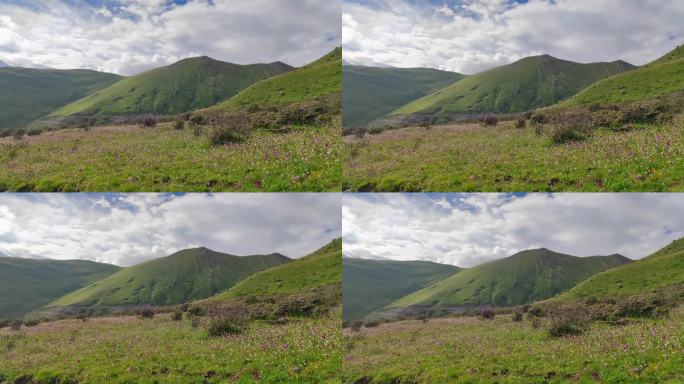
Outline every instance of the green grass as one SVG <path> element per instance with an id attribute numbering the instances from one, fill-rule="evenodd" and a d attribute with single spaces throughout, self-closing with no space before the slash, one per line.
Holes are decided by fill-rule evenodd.
<path id="1" fill-rule="evenodd" d="M 244 297 L 249 295 L 264 296 L 301 293 L 310 291 L 317 288 L 338 284 L 342 281 L 342 239 L 337 239 L 311 254 L 282 265 L 271 268 L 253 275 L 216 297 L 218 301 L 234 298 Z"/>
<path id="2" fill-rule="evenodd" d="M 4 164 L 0 169 L 0 190 L 15 191 L 88 191 L 92 192 L 161 191 L 340 191 L 341 157 L 340 121 L 322 127 L 297 127 L 288 133 L 276 134 L 257 130 L 243 143 L 214 147 L 206 137 L 196 137 L 191 130 L 175 131 L 170 123 L 159 125 L 155 128 L 123 127 L 100 127 L 85 131 L 74 129 L 49 132 L 19 142 L 10 138 L 0 139 L 0 162 Z"/>
<path id="3" fill-rule="evenodd" d="M 631 71 L 616 75 L 597 82 L 567 101 L 560 106 L 569 106 L 588 105 L 598 103 L 616 103 L 634 101 L 684 90 L 684 45 L 675 49 L 661 58 L 651 63 Z"/>
<path id="4" fill-rule="evenodd" d="M 205 248 L 197 248 L 179 251 L 169 256 L 148 261 L 122 270 L 90 285 L 61 297 L 46 306 L 46 310 L 51 312 L 72 306 L 93 309 L 123 306 L 150 305 L 164 306 L 184 303 L 210 297 L 233 286 L 250 275 L 277 265 L 289 262 L 288 258 L 279 254 L 247 256 L 235 256 L 212 251 Z"/>
<path id="5" fill-rule="evenodd" d="M 363 328 L 360 333 L 344 330 L 344 363 L 342 381 L 351 383 L 363 379 L 363 383 L 563 383 L 571 382 L 588 383 L 594 382 L 619 383 L 678 383 L 684 381 L 684 313 L 681 308 L 674 311 L 671 318 L 631 322 L 621 328 L 598 322 L 593 324 L 583 335 L 557 338 L 550 338 L 544 327 L 534 328 L 531 321 L 513 322 L 510 316 L 499 316 L 492 320 L 482 320 L 473 317 L 431 320 L 427 323 L 412 321 L 383 324 L 374 328 Z"/>
<path id="6" fill-rule="evenodd" d="M 248 106 L 259 107 L 288 104 L 311 100 L 322 96 L 341 92 L 342 71 L 341 56 L 341 49 L 337 48 L 330 53 L 316 61 L 293 71 L 266 79 L 256 83 L 228 100 L 217 105 L 209 110 L 229 110 Z"/>
<path id="7" fill-rule="evenodd" d="M 0 292 L 4 292 L 0 297 L 0 319 L 7 319 L 20 318 L 27 313 L 42 306 L 67 293 L 90 284 L 118 271 L 119 267 L 111 265 L 82 260 L 63 261 L 0 257 Z"/>
<path id="8" fill-rule="evenodd" d="M 461 269 L 454 266 L 424 261 L 406 261 L 374 260 L 343 258 L 343 320 L 355 320 L 360 319 L 378 309 L 400 298 L 452 275 Z"/>
<path id="9" fill-rule="evenodd" d="M 619 255 L 584 257 L 578 257 L 557 253 L 543 248 L 519 252 L 509 257 L 492 261 L 459 271 L 454 275 L 398 300 L 388 306 L 394 308 L 417 306 L 472 306 L 485 305 L 510 306 L 519 305 L 552 297 L 571 288 L 591 276 L 606 270 L 628 263 L 629 259 Z"/>
<path id="10" fill-rule="evenodd" d="M 52 113 L 51 116 L 88 115 L 121 115 L 146 113 L 175 114 L 211 106 L 236 94 L 260 80 L 292 70 L 290 66 L 279 62 L 264 64 L 240 65 L 218 61 L 207 57 L 200 57 L 182 60 L 172 65 L 151 70 L 122 80 L 106 88 L 72 103 Z"/>
<path id="11" fill-rule="evenodd" d="M 586 280 L 565 294 L 558 299 L 578 299 L 593 297 L 598 299 L 652 292 L 661 288 L 684 283 L 684 238 L 673 242 L 656 253 L 627 265 L 598 274 Z"/>
<path id="12" fill-rule="evenodd" d="M 86 321 L 68 320 L 42 324 L 16 332 L 5 329 L 0 331 L 0 381 L 14 383 L 32 382 L 37 383 L 71 382 L 90 383 L 226 383 L 251 383 L 256 381 L 264 383 L 337 383 L 341 368 L 341 311 L 339 307 L 320 318 L 294 318 L 281 326 L 259 321 L 252 322 L 242 334 L 209 339 L 206 329 L 192 327 L 190 320 L 172 321 L 168 315 L 157 316 L 153 319 L 142 319 L 135 317 L 97 318 Z"/>
<path id="13" fill-rule="evenodd" d="M 412 128 L 388 131 L 362 139 L 347 137 L 343 173 L 343 189 L 354 191 L 470 191 L 488 192 L 509 191 L 684 191 L 684 120 L 680 117 L 666 126 L 638 125 L 630 132 L 615 132 L 609 129 L 596 129 L 586 141 L 554 146 L 549 136 L 537 134 L 532 127 L 521 129 L 514 128 L 512 123 L 501 123 L 495 128 L 469 124 L 433 127 L 432 129 Z"/>
<path id="14" fill-rule="evenodd" d="M 492 69 L 473 75 L 395 110 L 392 114 L 405 115 L 416 113 L 436 115 L 437 120 L 445 114 L 461 114 L 491 112 L 504 113 L 525 111 L 538 107 L 550 106 L 575 94 L 600 79 L 634 68 L 629 64 L 619 61 L 608 63 L 598 63 L 582 64 L 558 59 L 546 55 L 525 58 L 514 63 Z"/>
<path id="15" fill-rule="evenodd" d="M 21 127 L 69 103 L 110 85 L 122 79 L 118 75 L 87 70 L 64 70 L 42 69 L 16 68 L 0 68 L 0 132 L 7 129 Z"/>
<path id="16" fill-rule="evenodd" d="M 463 74 L 427 68 L 385 68 L 345 65 L 343 69 L 343 126 L 352 128 L 364 126 L 398 108 L 408 103 L 445 87 L 463 78 Z"/>

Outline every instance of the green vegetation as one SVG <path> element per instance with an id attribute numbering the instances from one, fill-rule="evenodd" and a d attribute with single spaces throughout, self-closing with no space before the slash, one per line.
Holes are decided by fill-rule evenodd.
<path id="1" fill-rule="evenodd" d="M 0 133 L 10 128 L 17 128 L 22 127 L 43 116 L 69 103 L 108 86 L 120 80 L 118 75 L 87 70 L 69 70 L 35 69 L 9 67 L 0 69 Z"/>
<path id="2" fill-rule="evenodd" d="M 558 59 L 547 55 L 524 58 L 511 64 L 491 69 L 466 78 L 440 90 L 397 109 L 393 114 L 407 115 L 415 113 L 435 115 L 439 122 L 442 114 L 468 114 L 490 112 L 504 113 L 515 112 L 523 112 L 538 107 L 549 106 L 575 94 L 598 80 L 632 69 L 634 66 L 624 62 L 599 63 L 581 64 Z"/>
<path id="3" fill-rule="evenodd" d="M 560 297 L 560 300 L 593 298 L 602 299 L 620 296 L 625 296 L 655 292 L 659 289 L 671 286 L 684 284 L 684 239 L 680 239 L 649 256 L 638 260 L 633 263 L 609 270 L 591 277 Z"/>
<path id="4" fill-rule="evenodd" d="M 406 261 L 374 260 L 343 258 L 343 320 L 348 321 L 361 319 L 365 316 L 406 295 L 451 276 L 461 268 L 454 266 L 424 261 Z"/>
<path id="5" fill-rule="evenodd" d="M 626 322 L 618 325 L 602 322 L 593 322 L 581 335 L 554 337 L 549 334 L 551 319 L 528 316 L 524 322 L 513 321 L 509 315 L 496 317 L 492 320 L 484 320 L 474 317 L 433 319 L 426 323 L 421 321 L 405 321 L 380 325 L 373 328 L 362 328 L 360 332 L 344 330 L 344 351 L 345 356 L 342 381 L 352 383 L 524 383 L 561 383 L 574 382 L 647 383 L 680 382 L 684 380 L 684 353 L 684 310 L 679 308 L 666 318 Z"/>
<path id="6" fill-rule="evenodd" d="M 255 274 L 251 276 L 215 298 L 217 300 L 224 300 L 249 296 L 264 296 L 302 293 L 318 288 L 340 284 L 342 280 L 342 239 L 335 239 L 330 243 L 313 253 L 283 265 L 277 266 Z"/>
<path id="7" fill-rule="evenodd" d="M 377 119 L 406 104 L 447 86 L 463 78 L 463 74 L 426 68 L 385 68 L 345 65 L 343 69 L 343 126 L 353 128 L 365 126 Z"/>
<path id="8" fill-rule="evenodd" d="M 656 61 L 628 72 L 613 76 L 597 82 L 567 101 L 560 106 L 573 106 L 588 105 L 600 103 L 617 103 L 641 100 L 647 98 L 660 96 L 665 94 L 684 90 L 684 46 L 680 46 Z"/>
<path id="9" fill-rule="evenodd" d="M 253 320 L 240 334 L 211 337 L 205 328 L 193 326 L 193 320 L 189 317 L 181 321 L 173 321 L 169 315 L 160 315 L 150 319 L 135 317 L 92 318 L 86 321 L 68 320 L 46 323 L 16 331 L 6 328 L 0 330 L 0 381 L 12 383 L 78 382 L 83 383 L 224 383 L 228 382 L 243 383 L 259 382 L 264 383 L 337 383 L 341 368 L 341 309 L 337 307 L 321 317 L 291 318 L 281 324 Z"/>
<path id="10" fill-rule="evenodd" d="M 337 48 L 320 59 L 296 70 L 258 82 L 228 100 L 213 107 L 208 111 L 227 110 L 244 107 L 250 107 L 254 109 L 313 100 L 325 95 L 334 94 L 341 92 L 342 71 L 341 56 L 341 48 Z"/>
<path id="11" fill-rule="evenodd" d="M 38 308 L 67 293 L 90 284 L 118 271 L 119 267 L 112 265 L 83 260 L 71 260 L 67 261 L 15 258 L 0 256 L 0 292 L 4 292 L 0 297 L 0 319 L 7 319 L 20 318 L 30 311 Z"/>
<path id="12" fill-rule="evenodd" d="M 163 114 L 175 114 L 211 106 L 232 96 L 260 80 L 292 70 L 290 66 L 279 62 L 264 64 L 240 65 L 218 61 L 207 57 L 199 57 L 182 60 L 169 66 L 154 69 L 122 80 L 107 88 L 83 98 L 52 113 L 52 116 L 87 115 L 97 116 L 106 115 L 130 115 L 150 113 Z"/>
<path id="13" fill-rule="evenodd" d="M 621 255 L 582 257 L 565 255 L 542 248 L 523 251 L 506 258 L 499 259 L 457 272 L 456 274 L 396 301 L 387 307 L 392 308 L 402 308 L 414 306 L 438 308 L 443 307 L 474 307 L 484 305 L 511 306 L 524 304 L 552 297 L 571 288 L 589 277 L 598 273 L 631 262 Z"/>
<path id="14" fill-rule="evenodd" d="M 290 261 L 287 257 L 279 254 L 248 256 L 235 256 L 217 252 L 204 248 L 181 250 L 169 256 L 148 261 L 122 270 L 88 286 L 64 296 L 47 305 L 44 311 L 48 313 L 68 312 L 72 310 L 94 312 L 115 310 L 127 307 L 145 305 L 165 306 L 184 303 L 194 300 L 206 298 L 231 287 L 256 272 Z"/>

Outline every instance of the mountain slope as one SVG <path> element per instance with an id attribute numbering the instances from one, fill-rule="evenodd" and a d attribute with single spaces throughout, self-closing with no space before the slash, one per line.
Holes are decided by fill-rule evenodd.
<path id="1" fill-rule="evenodd" d="M 341 49 L 337 48 L 316 61 L 287 73 L 272 77 L 258 82 L 228 100 L 217 105 L 211 110 L 226 110 L 253 105 L 258 106 L 279 105 L 311 100 L 321 96 L 340 92 L 342 79 Z"/>
<path id="2" fill-rule="evenodd" d="M 88 70 L 66 70 L 38 69 L 9 67 L 0 69 L 0 131 L 4 129 L 21 127 L 51 112 L 91 93 L 107 87 L 121 79 L 119 75 Z"/>
<path id="3" fill-rule="evenodd" d="M 585 105 L 595 103 L 609 103 L 631 101 L 635 101 L 646 98 L 684 90 L 684 46 L 680 46 L 654 62 L 625 73 L 615 75 L 597 82 L 562 104 L 570 106 Z"/>
<path id="4" fill-rule="evenodd" d="M 172 65 L 147 71 L 120 81 L 107 88 L 83 98 L 60 109 L 50 115 L 55 116 L 84 115 L 122 115 L 148 113 L 169 114 L 181 113 L 213 105 L 234 95 L 260 80 L 292 70 L 292 67 L 280 62 L 265 64 L 241 65 L 223 62 L 206 57 L 196 57 L 182 60 Z"/>
<path id="5" fill-rule="evenodd" d="M 0 257 L 0 318 L 18 318 L 33 310 L 42 306 L 63 295 L 106 277 L 120 270 L 117 266 L 82 260 L 61 261 Z"/>
<path id="6" fill-rule="evenodd" d="M 343 258 L 343 319 L 348 320 L 361 319 L 366 315 L 400 298 L 427 286 L 442 280 L 461 270 L 455 266 L 447 265 L 424 261 L 406 261 L 374 260 Z"/>
<path id="7" fill-rule="evenodd" d="M 474 306 L 487 304 L 504 306 L 522 304 L 551 297 L 569 289 L 596 273 L 628 263 L 631 260 L 619 255 L 584 257 L 578 257 L 561 254 L 543 248 L 523 251 L 509 257 L 489 262 L 458 272 L 453 276 L 392 303 L 390 307 L 425 306 L 429 307 L 446 306 Z"/>
<path id="8" fill-rule="evenodd" d="M 148 305 L 169 305 L 183 303 L 208 297 L 229 288 L 250 275 L 273 266 L 289 262 L 288 258 L 279 254 L 248 256 L 235 256 L 217 252 L 204 248 L 181 250 L 167 257 L 152 260 L 125 269 L 91 285 L 67 295 L 51 303 L 48 307 L 106 307 Z"/>
<path id="9" fill-rule="evenodd" d="M 248 295 L 265 296 L 276 294 L 294 294 L 308 291 L 317 288 L 341 283 L 342 278 L 341 251 L 342 244 L 341 239 L 337 239 L 311 254 L 288 263 L 271 268 L 255 274 L 251 276 L 215 298 L 219 300 L 243 297 Z"/>
<path id="10" fill-rule="evenodd" d="M 343 127 L 355 127 L 364 126 L 376 119 L 412 101 L 427 95 L 447 86 L 465 77 L 458 73 L 426 68 L 385 68 L 345 65 L 343 69 Z"/>
<path id="11" fill-rule="evenodd" d="M 635 67 L 622 61 L 607 63 L 598 63 L 582 64 L 558 59 L 547 55 L 524 58 L 514 63 L 488 70 L 466 78 L 440 90 L 404 106 L 392 113 L 405 115 L 414 113 L 429 114 L 461 114 L 495 112 L 499 113 L 520 112 L 539 107 L 550 106 L 575 94 L 598 80 L 632 69 Z"/>
<path id="12" fill-rule="evenodd" d="M 684 238 L 672 243 L 653 254 L 629 264 L 592 276 L 561 296 L 561 298 L 577 298 L 594 297 L 599 298 L 620 295 L 629 295 L 649 292 L 659 288 L 677 284 L 684 284 Z"/>

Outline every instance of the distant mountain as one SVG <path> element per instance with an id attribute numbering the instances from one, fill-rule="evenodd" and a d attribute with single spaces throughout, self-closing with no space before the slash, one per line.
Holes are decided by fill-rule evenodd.
<path id="1" fill-rule="evenodd" d="M 233 96 L 258 81 L 293 70 L 289 65 L 279 62 L 264 64 L 241 65 L 223 62 L 205 56 L 185 59 L 171 65 L 147 71 L 120 81 L 106 88 L 87 96 L 52 113 L 53 116 L 88 115 L 94 116 L 109 115 L 131 115 L 148 113 L 167 114 L 181 113 L 211 106 Z"/>
<path id="2" fill-rule="evenodd" d="M 493 112 L 500 113 L 522 112 L 538 107 L 549 106 L 574 95 L 588 86 L 601 79 L 636 68 L 623 61 L 583 64 L 558 59 L 548 55 L 523 58 L 515 63 L 494 68 L 465 78 L 422 98 L 408 104 L 392 112 L 397 115 L 420 114 L 434 115 L 447 114 L 473 114 Z"/>
<path id="3" fill-rule="evenodd" d="M 586 105 L 594 103 L 611 103 L 637 101 L 642 99 L 679 91 L 684 91 L 684 46 L 680 46 L 657 60 L 634 70 L 613 76 L 597 82 L 581 92 L 563 104 L 568 106 L 579 105 Z"/>
<path id="4" fill-rule="evenodd" d="M 290 259 L 280 254 L 245 256 L 236 256 L 217 252 L 204 248 L 194 248 L 180 251 L 166 257 L 156 259 L 126 268 L 108 277 L 53 301 L 46 308 L 46 312 L 59 312 L 70 307 L 97 309 L 145 305 L 172 305 L 209 297 L 231 287 L 252 274 L 283 263 L 288 263 Z"/>
<path id="5" fill-rule="evenodd" d="M 38 308 L 63 295 L 106 277 L 120 270 L 117 266 L 82 260 L 63 261 L 43 259 L 31 259 L 8 257 L 0 257 L 0 318 L 10 319 L 19 318 L 31 311 Z"/>
<path id="6" fill-rule="evenodd" d="M 465 77 L 458 73 L 426 68 L 405 68 L 375 67 L 344 65 L 343 70 L 343 127 L 362 127 L 377 119 L 410 102 L 432 93 L 453 83 Z"/>
<path id="7" fill-rule="evenodd" d="M 354 320 L 361 319 L 366 315 L 400 298 L 444 279 L 461 270 L 455 266 L 441 264 L 425 261 L 407 261 L 373 260 L 349 258 L 343 258 L 343 320 Z"/>
<path id="8" fill-rule="evenodd" d="M 341 250 L 342 242 L 340 238 L 335 240 L 311 254 L 282 265 L 276 266 L 253 275 L 233 287 L 226 292 L 216 296 L 215 300 L 231 299 L 251 295 L 259 296 L 279 294 L 293 294 L 305 292 L 321 287 L 340 284 L 342 280 Z"/>
<path id="9" fill-rule="evenodd" d="M 523 251 L 506 258 L 496 260 L 463 270 L 450 277 L 392 303 L 387 307 L 408 307 L 412 306 L 431 307 L 471 307 L 485 305 L 507 306 L 518 305 L 548 298 L 572 288 L 580 282 L 600 272 L 629 263 L 630 259 L 620 255 L 584 257 L 578 257 L 557 253 L 543 248 Z"/>
<path id="10" fill-rule="evenodd" d="M 107 87 L 121 79 L 119 75 L 88 70 L 61 70 L 8 67 L 0 69 L 0 131 L 24 126 L 37 119 L 48 114 L 53 111 L 87 95 Z"/>
<path id="11" fill-rule="evenodd" d="M 561 298 L 579 298 L 594 297 L 599 298 L 646 293 L 651 292 L 656 289 L 678 284 L 684 284 L 684 238 L 675 241 L 649 256 L 619 267 L 592 276 L 561 296 Z"/>
<path id="12" fill-rule="evenodd" d="M 272 105 L 279 105 L 311 100 L 324 96 L 341 92 L 342 73 L 341 56 L 341 48 L 337 48 L 325 56 L 309 64 L 286 73 L 257 82 L 248 88 L 226 101 L 211 109 L 226 110 L 249 106 L 257 106 L 262 107 Z"/>
<path id="13" fill-rule="evenodd" d="M 10 67 L 10 65 L 6 63 L 5 62 L 0 60 L 0 67 Z"/>

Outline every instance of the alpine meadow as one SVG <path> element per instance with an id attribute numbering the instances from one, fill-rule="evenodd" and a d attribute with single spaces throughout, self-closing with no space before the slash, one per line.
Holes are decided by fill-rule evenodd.
<path id="1" fill-rule="evenodd" d="M 466 2 L 446 1 L 441 7 L 401 0 L 392 7 L 374 6 L 345 0 L 343 26 L 345 37 L 343 102 L 346 107 L 343 115 L 344 145 L 343 191 L 396 192 L 603 191 L 683 191 L 683 128 L 684 62 L 681 25 L 677 22 L 684 9 L 672 0 L 661 4 L 637 4 L 608 0 L 600 7 L 589 1 L 523 1 Z M 375 20 L 393 20 L 379 28 L 369 28 L 366 23 Z M 642 19 L 634 26 L 634 18 Z"/>
<path id="2" fill-rule="evenodd" d="M 239 5 L 226 1 L 161 2 L 156 7 L 116 0 L 100 9 L 93 6 L 79 6 L 60 1 L 42 10 L 22 1 L 0 5 L 0 13 L 9 20 L 3 30 L 18 41 L 0 52 L 0 103 L 0 191 L 68 192 L 337 191 L 341 190 L 341 56 L 339 2 L 313 7 L 306 1 L 296 1 L 289 5 L 268 0 Z M 36 32 L 44 28 L 36 19 L 68 35 L 63 39 Z M 204 19 L 203 30 L 176 27 Z M 318 21 L 307 24 L 294 21 L 290 14 Z M 272 27 L 253 31 L 249 25 L 261 25 L 267 20 Z M 130 35 L 120 35 L 122 26 L 127 25 Z"/>

